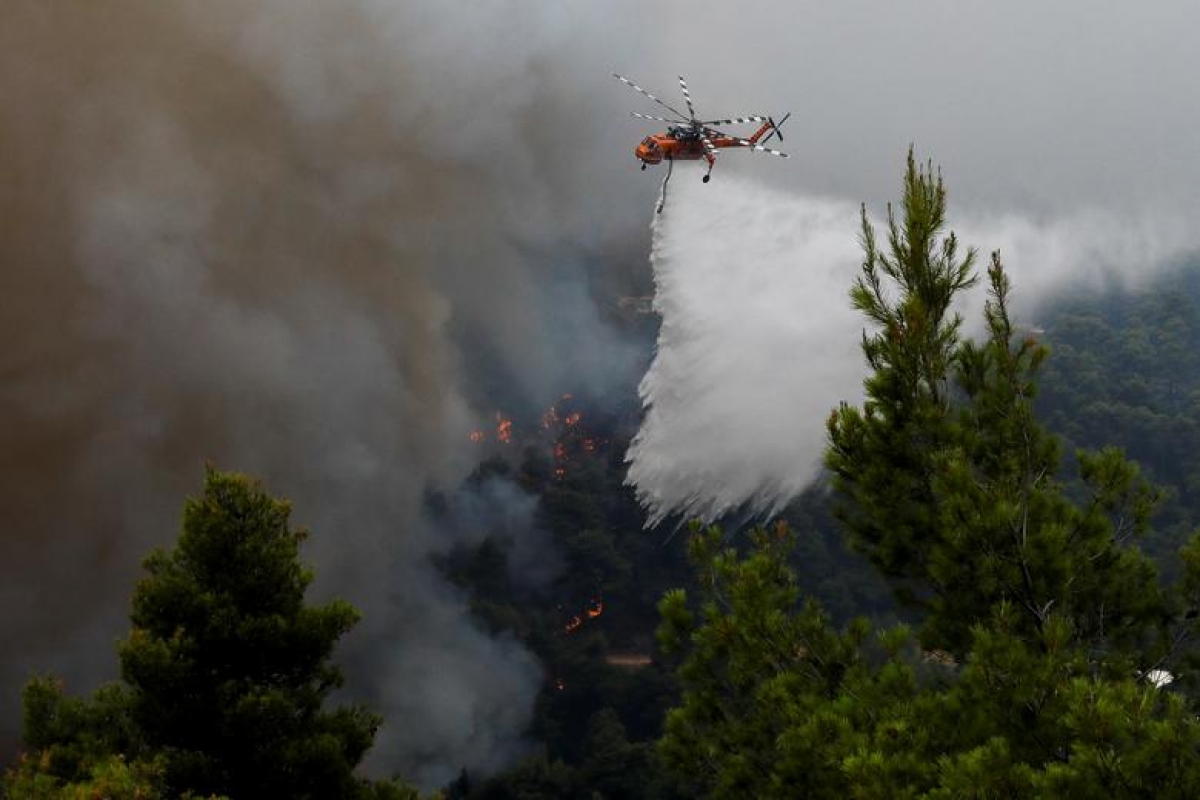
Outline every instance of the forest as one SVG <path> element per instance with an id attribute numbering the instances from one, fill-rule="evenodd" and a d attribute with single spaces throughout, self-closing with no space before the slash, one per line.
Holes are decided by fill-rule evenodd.
<path id="1" fill-rule="evenodd" d="M 675 518 L 651 530 L 625 479 L 624 453 L 639 424 L 636 386 L 616 401 L 565 395 L 538 418 L 479 432 L 479 463 L 459 493 L 428 493 L 428 515 L 441 525 L 476 524 L 456 505 L 497 485 L 515 485 L 534 502 L 533 522 L 562 560 L 556 576 L 536 587 L 512 579 L 517 531 L 497 527 L 438 557 L 438 569 L 465 594 L 480 626 L 514 636 L 536 654 L 545 672 L 521 759 L 497 775 L 460 774 L 433 795 L 448 799 L 771 797 L 1200 797 L 1200 734 L 1195 640 L 1200 594 L 1200 263 L 1182 263 L 1145 282 L 1040 298 L 1033 323 L 1017 325 L 1010 314 L 1013 286 L 1000 255 L 969 251 L 949 232 L 943 179 L 910 157 L 901 196 L 881 233 L 862 218 L 863 267 L 845 299 L 863 314 L 866 401 L 829 410 L 823 477 L 772 520 L 735 514 L 711 527 Z M 24 690 L 24 753 L 3 776 L 5 798 L 307 797 L 419 798 L 404 776 L 368 780 L 356 770 L 382 721 L 371 709 L 333 701 L 342 682 L 334 647 L 360 616 L 343 600 L 311 606 L 304 596 L 313 577 L 288 505 L 251 477 L 210 468 L 200 494 L 186 501 L 177 543 L 149 555 L 132 595 L 129 634 L 117 645 L 122 679 L 88 696 L 73 696 L 52 676 L 35 677 Z M 954 300 L 967 290 L 988 292 L 982 320 L 956 317 Z M 654 326 L 638 317 L 644 339 L 652 346 Z"/>

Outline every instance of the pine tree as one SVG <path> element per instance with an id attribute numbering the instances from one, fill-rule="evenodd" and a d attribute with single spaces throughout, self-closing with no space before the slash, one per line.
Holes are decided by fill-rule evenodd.
<path id="1" fill-rule="evenodd" d="M 887 575 L 922 585 L 930 557 L 928 531 L 935 527 L 934 468 L 930 455 L 944 449 L 953 437 L 948 380 L 962 323 L 961 316 L 948 314 L 954 295 L 976 283 L 972 270 L 976 254 L 972 249 L 960 257 L 957 239 L 952 233 L 938 240 L 945 222 L 946 196 L 943 180 L 918 167 L 910 149 L 904 184 L 902 219 L 888 206 L 888 253 L 880 250 L 864 205 L 861 213 L 864 256 L 862 271 L 851 291 L 852 304 L 879 330 L 863 334 L 862 351 L 872 372 L 866 382 L 867 402 L 863 411 L 843 405 L 829 421 L 832 448 L 828 460 L 839 490 L 851 500 L 839 509 L 855 540 Z M 927 601 L 911 584 L 902 584 L 910 600 Z"/>
<path id="2" fill-rule="evenodd" d="M 342 684 L 342 674 L 330 659 L 335 644 L 359 618 L 358 611 L 341 599 L 316 607 L 303 599 L 314 575 L 298 558 L 305 532 L 290 527 L 290 504 L 270 496 L 253 479 L 208 469 L 202 497 L 186 501 L 181 535 L 173 549 L 153 552 L 144 562 L 148 574 L 137 586 L 131 606 L 132 631 L 119 647 L 123 683 L 104 687 L 88 698 L 71 698 L 50 678 L 33 679 L 24 692 L 26 757 L 5 776 L 4 790 L 13 797 L 86 797 L 387 798 L 415 800 L 417 792 L 397 781 L 367 782 L 352 773 L 371 744 L 381 718 L 359 706 L 325 709 L 329 694 Z"/>
<path id="3" fill-rule="evenodd" d="M 290 507 L 244 476 L 208 470 L 203 496 L 186 502 L 182 534 L 172 551 L 157 551 L 145 560 L 148 576 L 139 583 L 133 597 L 130 634 L 119 648 L 122 676 L 132 690 L 132 713 L 150 749 L 165 754 L 169 787 L 244 797 L 334 798 L 354 796 L 360 785 L 351 772 L 370 746 L 380 718 L 359 707 L 323 710 L 328 694 L 343 683 L 340 671 L 329 662 L 334 643 L 359 619 L 355 609 L 340 599 L 323 606 L 306 605 L 303 598 L 313 574 L 299 562 L 298 549 L 305 534 L 289 527 Z"/>
<path id="4" fill-rule="evenodd" d="M 852 293 L 853 303 L 880 329 L 863 337 L 863 351 L 873 372 L 866 382 L 867 398 L 862 409 L 843 405 L 830 417 L 827 461 L 840 497 L 839 515 L 851 537 L 896 584 L 899 595 L 928 613 L 923 635 L 926 645 L 961 654 L 970 641 L 971 625 L 987 618 L 998 601 L 1012 601 L 1030 628 L 1041 629 L 1051 613 L 1068 616 L 1082 639 L 1141 644 L 1166 613 L 1152 564 L 1130 542 L 1145 531 L 1157 496 L 1135 466 L 1115 450 L 1077 455 L 1087 496 L 1080 505 L 1071 501 L 1059 480 L 1059 442 L 1040 425 L 1033 413 L 1036 373 L 1047 352 L 1031 338 L 1017 338 L 1008 313 L 1010 284 L 996 253 L 988 270 L 990 297 L 985 310 L 988 337 L 982 345 L 960 339 L 961 317 L 949 313 L 953 297 L 972 284 L 973 250 L 959 260 L 954 234 L 937 239 L 944 224 L 945 190 L 940 177 L 916 166 L 910 151 L 905 185 L 903 226 L 889 210 L 889 254 L 878 252 L 872 227 L 863 213 L 864 266 Z"/>

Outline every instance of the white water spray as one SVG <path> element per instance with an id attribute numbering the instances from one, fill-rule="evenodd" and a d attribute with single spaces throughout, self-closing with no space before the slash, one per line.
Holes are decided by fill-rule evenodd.
<path id="1" fill-rule="evenodd" d="M 687 172 L 678 176 L 671 203 L 655 221 L 652 258 L 656 285 L 655 308 L 663 318 L 655 358 L 640 387 L 646 418 L 627 455 L 630 466 L 628 478 L 655 524 L 672 512 L 709 519 L 747 503 L 759 509 L 775 509 L 805 487 L 819 468 L 822 444 L 821 421 L 841 397 L 852 397 L 860 375 L 855 331 L 859 321 L 844 299 L 858 263 L 854 234 L 857 209 L 848 203 L 784 195 L 726 175 L 706 186 Z"/>

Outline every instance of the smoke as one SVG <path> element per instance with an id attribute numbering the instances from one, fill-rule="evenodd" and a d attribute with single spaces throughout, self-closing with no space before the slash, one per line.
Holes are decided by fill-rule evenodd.
<path id="1" fill-rule="evenodd" d="M 661 328 L 654 360 L 639 389 L 645 409 L 643 424 L 628 453 L 629 479 L 655 524 L 671 513 L 711 520 L 743 506 L 761 514 L 776 511 L 818 475 L 825 443 L 824 421 L 840 402 L 860 403 L 866 367 L 858 347 L 865 320 L 850 308 L 849 290 L 861 264 L 859 208 L 842 200 L 782 192 L 724 173 L 705 186 L 687 169 L 675 177 L 670 203 L 654 225 L 653 264 Z M 1180 215 L 1130 215 L 1090 208 L 1042 222 L 1010 214 L 955 214 L 952 196 L 950 225 L 964 244 L 980 248 L 980 272 L 988 252 L 999 249 L 1014 284 L 1012 307 L 1016 319 L 1035 324 L 1038 305 L 1058 293 L 1141 279 L 1200 246 L 1200 235 Z M 985 288 L 981 283 L 961 303 L 968 336 L 979 331 Z"/>
<path id="2" fill-rule="evenodd" d="M 610 256 L 607 243 L 633 223 L 618 176 L 602 167 L 617 156 L 597 134 L 599 109 L 578 88 L 607 74 L 608 57 L 573 35 L 598 21 L 585 9 L 532 13 L 531 3 L 505 3 L 464 13 L 430 2 L 118 3 L 14 1 L 0 9 L 0 336 L 0 506 L 6 533 L 0 540 L 0 752 L 11 755 L 19 725 L 18 689 L 32 671 L 53 671 L 80 691 L 116 674 L 114 650 L 142 555 L 175 537 L 184 495 L 198 490 L 205 462 L 262 476 L 271 490 L 294 499 L 296 521 L 314 530 L 305 554 L 317 566 L 316 598 L 344 595 L 366 615 L 338 655 L 348 668 L 348 694 L 373 704 L 387 717 L 370 764 L 435 786 L 458 772 L 495 770 L 518 752 L 541 676 L 533 657 L 513 640 L 488 636 L 471 621 L 463 598 L 437 575 L 429 555 L 477 535 L 465 526 L 441 527 L 421 515 L 428 486 L 456 486 L 471 466 L 466 433 L 493 410 L 496 385 L 531 405 L 585 384 L 598 391 L 630 371 L 632 348 L 598 316 L 589 285 Z M 554 568 L 523 543 L 529 574 Z"/>

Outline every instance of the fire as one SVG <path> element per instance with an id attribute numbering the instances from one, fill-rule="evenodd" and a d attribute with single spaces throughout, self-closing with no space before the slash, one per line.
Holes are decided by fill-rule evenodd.
<path id="1" fill-rule="evenodd" d="M 513 425 L 512 420 L 505 417 L 499 412 L 496 412 L 496 436 L 498 441 L 506 444 L 511 442 L 513 434 Z"/>
<path id="2" fill-rule="evenodd" d="M 556 441 L 553 447 L 553 457 L 555 465 L 554 472 L 556 478 L 562 480 L 566 475 L 567 451 L 566 444 L 561 441 Z"/>
<path id="3" fill-rule="evenodd" d="M 566 634 L 571 634 L 579 628 L 587 621 L 592 620 L 602 615 L 604 609 L 603 602 L 598 598 L 592 598 L 583 613 L 574 615 L 567 621 L 565 628 Z"/>
<path id="4" fill-rule="evenodd" d="M 492 424 L 470 430 L 469 438 L 472 443 L 485 444 L 493 441 L 505 445 L 528 445 L 536 443 L 551 450 L 551 475 L 558 480 L 566 478 L 575 461 L 582 457 L 592 457 L 599 453 L 609 444 L 607 440 L 593 435 L 583 423 L 584 412 L 576 410 L 574 395 L 564 393 L 560 400 L 550 406 L 541 414 L 539 432 L 532 423 L 518 431 L 513 419 L 500 410 L 494 411 Z"/>

